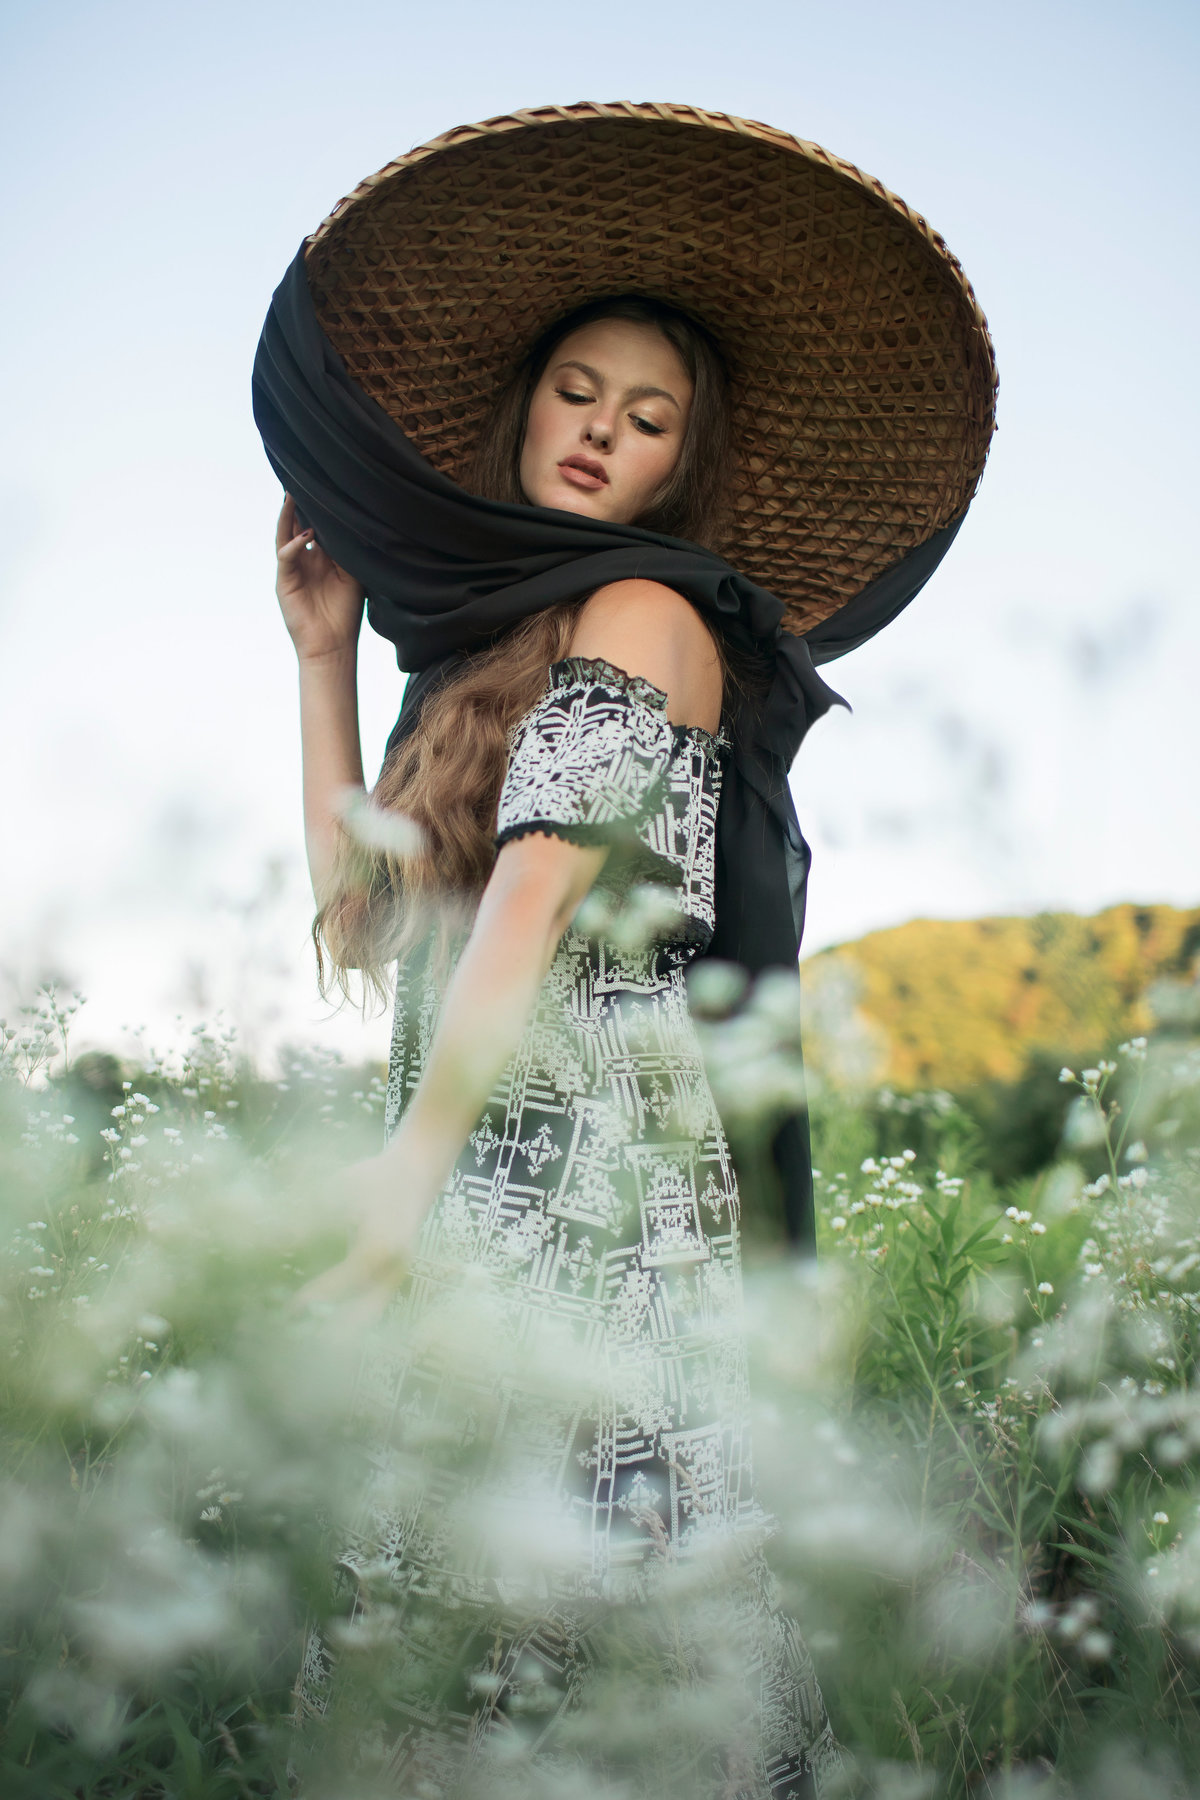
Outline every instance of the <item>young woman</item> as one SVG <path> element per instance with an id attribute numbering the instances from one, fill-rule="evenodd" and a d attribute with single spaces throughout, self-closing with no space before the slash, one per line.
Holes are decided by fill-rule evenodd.
<path id="1" fill-rule="evenodd" d="M 720 1607 L 680 1614 L 654 1650 L 681 1692 L 707 1690 L 706 1715 L 646 1740 L 635 1766 L 614 1766 L 634 1793 L 781 1797 L 821 1793 L 840 1762 L 803 1641 L 771 1598 L 747 1439 L 736 1176 L 688 1014 L 683 971 L 711 944 L 752 968 L 795 963 L 807 856 L 787 793 L 786 772 L 806 726 L 831 700 L 811 661 L 862 642 L 916 593 L 956 532 L 987 449 L 994 373 L 982 315 L 939 239 L 876 182 L 766 128 L 672 107 L 546 108 L 447 136 L 372 177 L 331 215 L 277 291 L 256 364 L 256 418 L 288 493 L 277 529 L 280 603 L 300 661 L 306 835 L 322 953 L 377 985 L 398 964 L 386 1151 L 349 1173 L 356 1228 L 347 1256 L 309 1294 L 383 1311 L 398 1292 L 409 1323 L 434 1315 L 466 1268 L 485 1278 L 496 1360 L 475 1377 L 471 1454 L 436 1494 L 459 1517 L 470 1493 L 516 1504 L 546 1537 L 569 1528 L 573 1552 L 533 1607 L 504 1610 L 518 1574 L 495 1543 L 457 1562 L 425 1491 L 396 1502 L 394 1447 L 378 1450 L 381 1485 L 341 1563 L 367 1587 L 383 1573 L 410 1657 L 430 1597 L 460 1611 L 456 1686 L 394 1683 L 377 1726 L 401 1791 L 498 1793 L 490 1751 L 538 1683 L 546 1752 L 602 1662 L 603 1610 L 651 1606 L 687 1566 L 720 1568 Z M 362 787 L 354 666 L 364 593 L 414 677 L 373 798 L 421 828 L 418 853 L 362 855 L 337 822 L 342 790 Z M 446 1429 L 447 1362 L 434 1344 L 375 1379 L 376 1412 Z M 587 1403 L 513 1377 L 512 1347 L 535 1346 L 534 1364 L 583 1346 L 593 1359 Z M 300 1685 L 302 1704 L 319 1713 L 337 1684 L 330 1646 L 313 1638 Z M 648 881 L 671 900 L 640 935 L 619 922 Z M 776 1147 L 787 1198 L 802 1186 L 805 1145 L 795 1130 Z M 782 603 L 716 551 L 793 590 L 789 622 Z M 519 357 L 515 320 L 552 319 Z M 458 484 L 431 465 L 451 454 Z"/>
<path id="2" fill-rule="evenodd" d="M 389 1087 L 389 1147 L 351 1173 L 347 1189 L 360 1222 L 346 1259 L 308 1291 L 384 1307 L 417 1258 L 417 1306 L 472 1260 L 502 1279 L 534 1316 L 572 1315 L 606 1365 L 619 1347 L 655 1394 L 642 1419 L 604 1410 L 563 1421 L 554 1500 L 574 1523 L 585 1518 L 587 1567 L 597 1593 L 614 1597 L 631 1567 L 665 1565 L 706 1529 L 760 1529 L 748 1473 L 742 1364 L 728 1288 L 738 1277 L 738 1194 L 729 1151 L 688 1022 L 683 970 L 712 930 L 714 827 L 728 740 L 720 733 L 725 672 L 719 643 L 691 603 L 660 581 L 622 580 L 508 630 L 430 703 L 416 735 L 390 755 L 375 792 L 425 831 L 422 865 L 382 857 L 374 879 L 342 836 L 337 813 L 347 787 L 362 785 L 354 676 L 363 590 L 296 526 L 289 498 L 278 526 L 279 601 L 300 662 L 306 836 L 320 931 L 337 973 L 382 974 L 382 958 L 405 950 L 406 904 L 475 902 L 473 921 L 443 992 L 414 1019 L 411 980 L 401 966 Z M 491 443 L 514 416 L 517 481 L 528 503 L 629 525 L 673 512 L 702 541 L 729 440 L 724 371 L 706 334 L 676 311 L 629 297 L 559 323 L 534 348 L 484 433 L 479 476 L 501 486 L 508 472 Z M 771 1679 L 795 1690 L 767 1748 L 781 1795 L 806 1792 L 808 1771 L 836 1760 L 810 1665 L 789 1622 L 764 1612 L 779 1660 Z M 614 898 L 639 876 L 667 877 L 680 902 L 676 919 L 632 953 L 589 940 L 571 921 L 612 860 Z M 504 1652 L 513 1670 L 531 1647 L 518 1631 Z M 438 1379 L 419 1368 L 405 1372 L 409 1385 Z M 437 1266 L 456 1241 L 450 1275 Z"/>
<path id="3" fill-rule="evenodd" d="M 444 904 L 478 900 L 474 923 L 449 985 L 419 1082 L 408 1096 L 393 1082 L 389 1149 L 357 1173 L 363 1222 L 346 1262 L 314 1291 L 322 1295 L 376 1288 L 386 1297 L 407 1265 L 419 1231 L 518 1042 L 567 927 L 605 865 L 608 838 L 632 821 L 652 779 L 684 763 L 708 800 L 707 813 L 680 820 L 674 856 L 698 890 L 711 885 L 712 826 L 720 790 L 723 663 L 719 645 L 694 607 L 662 582 L 630 580 L 607 584 L 581 602 L 548 611 L 505 634 L 446 689 L 412 743 L 393 754 L 376 787 L 376 800 L 408 814 L 429 843 L 418 872 L 406 861 L 365 884 L 338 820 L 347 789 L 363 786 L 355 669 L 364 591 L 315 544 L 311 528 L 297 532 L 290 497 L 279 516 L 277 595 L 299 659 L 306 843 L 321 932 L 339 975 L 355 968 L 377 978 L 403 941 L 405 912 L 422 892 Z M 694 539 L 704 540 L 703 487 L 717 487 L 728 437 L 723 371 L 705 335 L 675 312 L 631 298 L 560 325 L 530 355 L 520 377 L 518 481 L 529 503 L 630 524 L 660 515 L 671 501 Z M 557 663 L 554 708 L 575 691 L 587 694 L 590 717 L 578 734 L 581 792 L 567 789 L 571 771 L 555 768 L 558 808 L 581 817 L 514 819 L 518 782 L 534 782 L 537 805 L 546 811 L 535 765 L 552 712 L 547 704 L 525 727 L 523 759 L 511 773 L 507 734 L 543 695 L 551 665 Z M 620 777 L 630 789 L 623 806 L 597 754 L 629 755 L 618 724 L 643 712 L 638 764 Z M 701 912 L 688 922 L 693 944 L 712 908 L 712 891 L 696 893 Z M 685 957 L 673 959 L 670 987 L 677 1004 Z M 609 817 L 584 817 L 599 798 Z M 493 847 L 497 806 L 503 815 L 498 850 Z M 687 840 L 707 826 L 707 845 Z M 696 406 L 697 371 L 706 405 Z M 688 463 L 703 473 L 689 483 Z"/>

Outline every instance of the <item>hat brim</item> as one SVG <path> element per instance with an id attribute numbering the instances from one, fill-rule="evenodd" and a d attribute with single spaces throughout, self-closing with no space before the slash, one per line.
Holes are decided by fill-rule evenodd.
<path id="1" fill-rule="evenodd" d="M 557 317 L 599 295 L 633 291 L 669 301 L 704 323 L 721 345 L 731 369 L 740 466 L 723 556 L 785 603 L 790 627 L 801 632 L 828 618 L 906 553 L 961 515 L 977 487 L 994 427 L 996 372 L 986 321 L 958 262 L 924 220 L 874 179 L 817 146 L 751 122 L 677 105 L 587 104 L 536 109 L 457 129 L 386 166 L 340 202 L 309 240 L 306 266 L 318 318 L 351 374 L 442 472 L 461 480 L 487 407 L 531 340 Z"/>

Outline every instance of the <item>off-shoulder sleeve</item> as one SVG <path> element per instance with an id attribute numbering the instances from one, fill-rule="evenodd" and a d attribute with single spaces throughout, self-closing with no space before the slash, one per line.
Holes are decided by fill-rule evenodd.
<path id="1" fill-rule="evenodd" d="M 653 810 L 676 751 L 676 734 L 666 715 L 666 696 L 649 682 L 594 659 L 570 658 L 552 665 L 545 694 L 515 728 L 508 770 L 499 801 L 496 846 L 523 834 L 542 831 L 583 843 L 613 843 L 631 835 Z"/>

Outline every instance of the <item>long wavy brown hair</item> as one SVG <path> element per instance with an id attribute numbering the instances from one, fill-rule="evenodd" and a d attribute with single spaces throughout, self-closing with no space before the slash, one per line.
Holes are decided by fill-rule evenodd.
<path id="1" fill-rule="evenodd" d="M 329 888 L 312 927 L 321 992 L 327 994 L 331 980 L 350 998 L 349 973 L 359 971 L 365 1005 L 368 993 L 387 1003 L 389 966 L 434 932 L 444 953 L 469 922 L 493 866 L 496 815 L 507 764 L 509 731 L 543 693 L 550 665 L 567 655 L 582 598 L 530 616 L 509 629 L 424 702 L 417 728 L 388 753 L 371 796 L 374 809 L 404 815 L 422 834 L 416 853 L 369 847 L 341 828 Z M 532 344 L 488 413 L 465 485 L 484 498 L 527 504 L 518 475 L 531 396 L 555 348 L 572 332 L 599 319 L 622 318 L 656 327 L 676 349 L 694 386 L 685 435 L 672 476 L 638 525 L 709 546 L 718 543 L 733 478 L 733 439 L 729 383 L 720 351 L 704 328 L 674 307 L 641 296 L 622 295 L 591 302 L 557 321 Z M 732 672 L 723 645 L 716 640 L 727 676 Z"/>

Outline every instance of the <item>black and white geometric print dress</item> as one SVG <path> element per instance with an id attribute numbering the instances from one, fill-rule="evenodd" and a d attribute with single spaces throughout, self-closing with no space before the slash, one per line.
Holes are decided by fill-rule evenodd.
<path id="1" fill-rule="evenodd" d="M 771 1526 L 755 1502 L 748 1436 L 736 1179 L 689 1015 L 683 973 L 713 933 L 715 826 L 727 737 L 670 724 L 660 690 L 601 661 L 570 658 L 552 666 L 543 696 L 515 729 L 498 814 L 498 844 L 534 831 L 612 847 L 596 889 L 560 943 L 530 1023 L 426 1222 L 404 1300 L 415 1341 L 401 1356 L 377 1358 L 365 1376 L 372 1418 L 387 1425 L 372 1451 L 373 1481 L 341 1565 L 360 1586 L 356 1610 L 384 1607 L 396 1621 L 397 1680 L 372 1721 L 377 1753 L 400 1794 L 503 1794 L 503 1747 L 515 1730 L 550 1792 L 603 1791 L 704 1800 L 793 1800 L 826 1792 L 840 1761 L 807 1651 L 793 1622 L 777 1609 L 762 1546 Z M 400 974 L 386 1109 L 390 1133 L 420 1077 L 436 1021 L 441 988 Z M 629 1676 L 631 1633 L 645 1667 L 634 1685 L 650 1709 L 648 1728 L 611 1729 L 608 1744 L 591 1741 L 578 1721 L 602 1716 L 588 1696 L 617 1692 L 615 1664 Z M 305 1711 L 321 1713 L 338 1682 L 335 1652 L 314 1636 L 298 1690 Z M 477 1339 L 466 1352 L 456 1325 L 466 1278 Z"/>

